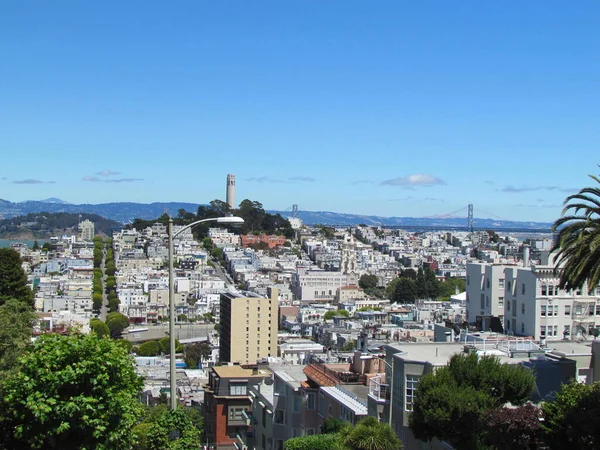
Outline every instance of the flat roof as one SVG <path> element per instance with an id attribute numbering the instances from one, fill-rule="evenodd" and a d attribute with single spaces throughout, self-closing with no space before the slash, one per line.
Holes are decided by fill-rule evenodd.
<path id="1" fill-rule="evenodd" d="M 255 376 L 252 369 L 246 369 L 238 365 L 231 366 L 213 366 L 213 369 L 219 377 L 234 378 L 245 378 Z"/>
<path id="2" fill-rule="evenodd" d="M 405 343 L 388 345 L 386 346 L 401 351 L 393 355 L 393 357 L 406 361 L 423 362 L 427 362 L 435 366 L 445 366 L 453 355 L 460 353 L 464 353 L 465 342 L 455 343 L 437 343 L 433 342 L 417 343 L 409 342 Z M 479 355 L 490 355 L 497 356 L 501 363 L 514 364 L 529 360 L 531 358 L 525 354 L 511 357 L 506 353 L 494 349 L 490 347 L 489 351 L 484 351 L 477 349 Z"/>
<path id="3" fill-rule="evenodd" d="M 592 356 L 591 341 L 568 341 L 562 340 L 560 341 L 546 341 L 546 347 L 550 349 L 550 353 L 557 354 L 564 354 L 565 357 L 569 357 L 569 355 L 575 356 L 588 355 Z"/>

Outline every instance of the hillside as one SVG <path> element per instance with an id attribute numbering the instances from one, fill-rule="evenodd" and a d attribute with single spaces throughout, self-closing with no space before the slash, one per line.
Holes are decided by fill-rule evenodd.
<path id="1" fill-rule="evenodd" d="M 96 234 L 112 235 L 112 230 L 121 228 L 121 224 L 115 221 L 93 214 L 52 213 L 44 212 L 32 213 L 22 216 L 13 217 L 8 219 L 0 220 L 0 238 L 42 239 L 64 234 L 74 234 L 78 232 L 77 227 L 79 222 L 87 219 L 94 222 Z"/>
<path id="2" fill-rule="evenodd" d="M 46 201 L 29 201 L 16 203 L 0 199 L 0 218 L 7 218 L 45 211 L 52 213 L 64 212 L 68 213 L 95 214 L 125 224 L 137 218 L 145 220 L 154 220 L 166 212 L 175 217 L 180 209 L 195 213 L 201 204 L 178 202 L 154 203 L 147 204 L 130 202 L 74 205 L 54 198 Z M 297 215 L 305 224 L 312 225 L 316 224 L 345 226 L 362 224 L 403 227 L 456 228 L 466 226 L 466 218 L 455 218 L 451 217 L 439 218 L 391 217 L 340 213 L 325 211 L 298 211 Z M 541 222 L 525 222 L 479 218 L 475 218 L 474 223 L 475 227 L 481 229 L 514 229 L 549 230 L 552 224 Z M 272 214 L 280 214 L 284 217 L 288 217 L 292 214 L 288 211 L 266 210 Z"/>

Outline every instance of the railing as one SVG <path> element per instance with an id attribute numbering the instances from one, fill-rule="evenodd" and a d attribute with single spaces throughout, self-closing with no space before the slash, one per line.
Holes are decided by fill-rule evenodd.
<path id="1" fill-rule="evenodd" d="M 370 379 L 369 386 L 369 395 L 378 401 L 386 401 L 388 397 L 389 389 L 389 385 L 382 382 L 383 377 L 381 375 L 377 375 Z"/>

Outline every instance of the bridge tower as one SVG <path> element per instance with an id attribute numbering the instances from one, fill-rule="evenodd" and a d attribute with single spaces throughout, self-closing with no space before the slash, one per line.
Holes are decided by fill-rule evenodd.
<path id="1" fill-rule="evenodd" d="M 468 230 L 471 234 L 472 233 L 474 229 L 473 218 L 473 204 L 469 204 L 468 207 L 468 225 L 467 223 Z"/>

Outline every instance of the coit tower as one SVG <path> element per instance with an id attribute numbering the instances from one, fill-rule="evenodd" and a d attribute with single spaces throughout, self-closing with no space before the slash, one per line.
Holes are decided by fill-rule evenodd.
<path id="1" fill-rule="evenodd" d="M 236 208 L 235 201 L 235 175 L 232 174 L 228 174 L 227 177 L 226 198 L 226 202 L 232 210 Z"/>

